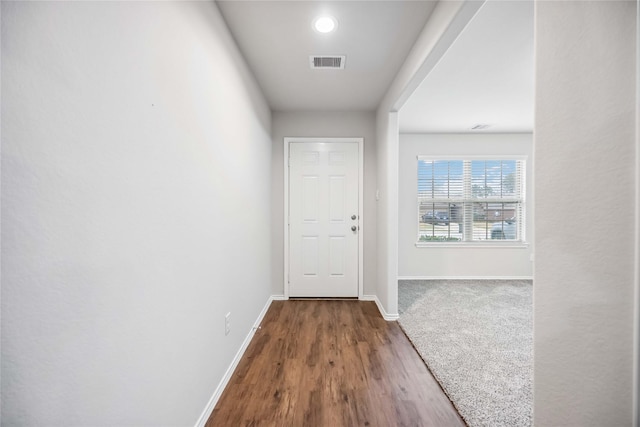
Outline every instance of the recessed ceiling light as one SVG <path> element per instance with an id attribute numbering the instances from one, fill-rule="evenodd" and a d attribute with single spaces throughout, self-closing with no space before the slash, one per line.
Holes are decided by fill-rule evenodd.
<path id="1" fill-rule="evenodd" d="M 337 27 L 337 22 L 334 17 L 328 16 L 323 16 L 318 18 L 314 21 L 313 26 L 315 30 L 321 33 L 328 33 L 334 31 Z"/>

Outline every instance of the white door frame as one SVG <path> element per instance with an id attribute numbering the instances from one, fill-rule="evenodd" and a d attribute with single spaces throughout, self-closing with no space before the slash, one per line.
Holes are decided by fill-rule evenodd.
<path id="1" fill-rule="evenodd" d="M 284 295 L 285 299 L 289 299 L 289 148 L 291 143 L 318 143 L 322 142 L 331 143 L 358 143 L 358 206 L 359 214 L 358 251 L 358 299 L 362 299 L 364 293 L 363 278 L 364 274 L 363 257 L 363 246 L 364 224 L 363 205 L 364 173 L 363 169 L 364 163 L 364 156 L 363 149 L 364 139 L 361 137 L 337 138 L 284 137 L 284 142 L 284 245 Z"/>

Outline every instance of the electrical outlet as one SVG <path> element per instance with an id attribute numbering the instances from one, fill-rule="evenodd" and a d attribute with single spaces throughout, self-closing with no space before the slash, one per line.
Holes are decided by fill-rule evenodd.
<path id="1" fill-rule="evenodd" d="M 230 317 L 231 313 L 230 312 L 225 315 L 225 336 L 229 334 L 231 329 Z"/>

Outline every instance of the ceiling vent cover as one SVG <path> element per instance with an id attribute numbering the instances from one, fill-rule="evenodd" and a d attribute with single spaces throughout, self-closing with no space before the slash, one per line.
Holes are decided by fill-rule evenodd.
<path id="1" fill-rule="evenodd" d="M 309 57 L 310 61 L 310 67 L 313 69 L 345 69 L 345 64 L 346 56 L 334 55 L 330 56 L 326 55 L 325 56 L 319 55 L 314 55 Z"/>

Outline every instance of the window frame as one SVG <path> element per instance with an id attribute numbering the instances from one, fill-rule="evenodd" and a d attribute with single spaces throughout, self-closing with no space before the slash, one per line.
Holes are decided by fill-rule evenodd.
<path id="1" fill-rule="evenodd" d="M 529 244 L 526 239 L 526 219 L 527 215 L 526 208 L 526 181 L 528 156 L 524 155 L 416 155 L 416 190 L 415 195 L 416 199 L 416 214 L 415 218 L 416 224 L 416 247 L 467 247 L 476 248 L 480 247 L 499 248 L 527 248 Z M 463 233 L 463 240 L 457 241 L 421 241 L 420 222 L 421 215 L 420 208 L 421 200 L 419 190 L 419 161 L 468 161 L 468 172 L 463 162 L 463 180 L 466 188 L 462 198 L 469 205 L 463 209 L 464 223 L 468 225 L 473 223 L 473 219 L 469 220 L 467 215 L 473 215 L 473 203 L 519 203 L 517 219 L 518 234 L 519 240 L 500 240 L 496 239 L 478 240 L 464 240 L 467 235 L 472 235 L 473 231 Z M 474 199 L 470 193 L 472 191 L 471 182 L 473 181 L 471 173 L 471 162 L 476 161 L 506 161 L 504 160 L 519 161 L 520 177 L 520 197 L 501 198 Z M 438 199 L 444 203 L 446 199 Z M 460 198 L 456 198 L 455 202 L 459 202 Z"/>

